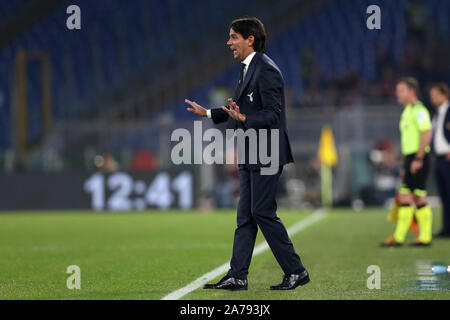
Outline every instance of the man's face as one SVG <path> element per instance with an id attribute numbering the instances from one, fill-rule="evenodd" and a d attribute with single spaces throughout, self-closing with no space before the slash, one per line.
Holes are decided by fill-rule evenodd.
<path id="1" fill-rule="evenodd" d="M 230 27 L 229 39 L 227 43 L 227 44 L 230 48 L 232 50 L 234 59 L 241 61 L 243 61 L 253 50 L 252 46 L 254 41 L 254 37 L 250 36 L 246 39 L 244 39 L 242 35 L 238 33 L 237 33 L 231 28 Z"/>
<path id="2" fill-rule="evenodd" d="M 405 83 L 401 82 L 397 84 L 396 88 L 396 92 L 397 102 L 402 105 L 404 106 L 408 105 L 409 101 L 410 101 L 411 97 L 414 93 L 414 91 L 408 87 Z"/>
<path id="3" fill-rule="evenodd" d="M 446 98 L 438 89 L 434 88 L 433 87 L 430 91 L 430 100 L 432 104 L 436 107 L 438 107 L 445 102 Z"/>

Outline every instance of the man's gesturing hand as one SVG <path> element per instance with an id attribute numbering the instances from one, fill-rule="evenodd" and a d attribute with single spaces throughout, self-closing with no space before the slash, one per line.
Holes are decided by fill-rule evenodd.
<path id="1" fill-rule="evenodd" d="M 187 99 L 185 99 L 185 102 L 192 106 L 192 108 L 187 108 L 187 111 L 191 112 L 199 116 L 204 117 L 207 115 L 206 111 L 207 110 L 195 102 L 193 102 Z"/>
<path id="2" fill-rule="evenodd" d="M 414 175 L 422 168 L 423 164 L 423 160 L 418 159 L 414 159 L 411 164 L 410 166 L 410 170 L 413 175 Z"/>
<path id="3" fill-rule="evenodd" d="M 239 121 L 244 122 L 246 121 L 246 116 L 240 112 L 239 106 L 230 98 L 229 97 L 228 102 L 230 108 L 229 109 L 224 106 L 221 108 L 225 111 L 233 118 Z"/>

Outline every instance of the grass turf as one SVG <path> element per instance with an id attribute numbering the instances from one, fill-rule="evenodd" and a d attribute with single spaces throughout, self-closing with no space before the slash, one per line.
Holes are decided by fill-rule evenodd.
<path id="1" fill-rule="evenodd" d="M 0 299 L 158 299 L 183 286 L 227 261 L 231 255 L 235 218 L 235 211 L 194 212 L 168 211 L 137 213 L 49 212 L 0 214 Z M 329 212 L 326 218 L 312 225 L 292 237 L 294 245 L 311 275 L 311 283 L 293 291 L 279 292 L 269 291 L 268 286 L 281 282 L 282 272 L 270 250 L 253 258 L 249 276 L 249 290 L 241 292 L 216 291 L 197 289 L 182 299 L 440 299 L 450 299 L 450 279 L 448 275 L 423 278 L 418 275 L 417 266 L 433 262 L 450 264 L 450 240 L 434 240 L 431 248 L 401 248 L 383 249 L 376 246 L 393 231 L 393 224 L 386 221 L 386 211 L 379 209 L 369 209 L 356 214 L 350 210 L 336 209 Z M 78 265 L 81 269 L 81 290 L 70 290 L 66 288 L 66 270 L 69 265 Z M 381 290 L 368 290 L 365 282 L 369 276 L 366 272 L 368 265 L 378 265 L 381 270 Z M 281 210 L 279 215 L 288 227 L 311 213 Z M 438 231 L 440 224 L 440 212 L 434 209 L 434 230 Z M 260 231 L 256 243 L 264 241 Z M 410 234 L 406 241 L 414 241 Z"/>

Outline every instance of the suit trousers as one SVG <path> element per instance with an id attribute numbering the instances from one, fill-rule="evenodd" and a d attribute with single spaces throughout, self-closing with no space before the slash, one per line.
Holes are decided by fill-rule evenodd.
<path id="1" fill-rule="evenodd" d="M 446 160 L 444 156 L 440 156 L 435 158 L 435 172 L 436 180 L 442 204 L 443 211 L 442 213 L 443 219 L 442 232 L 450 234 L 450 161 Z"/>
<path id="2" fill-rule="evenodd" d="M 276 259 L 285 274 L 298 273 L 306 270 L 303 266 L 300 258 L 295 251 L 286 229 L 276 212 L 277 208 L 276 198 L 278 182 L 283 169 L 282 165 L 276 175 L 261 175 L 259 170 L 250 170 L 244 165 L 239 165 L 240 193 L 240 198 L 237 210 L 237 226 L 234 236 L 233 252 L 228 275 L 241 279 L 246 279 L 248 272 L 253 252 L 255 241 L 259 227 Z"/>

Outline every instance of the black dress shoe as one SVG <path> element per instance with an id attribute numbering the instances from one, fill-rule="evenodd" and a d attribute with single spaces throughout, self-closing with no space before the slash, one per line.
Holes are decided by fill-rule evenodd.
<path id="1" fill-rule="evenodd" d="M 283 282 L 278 285 L 272 286 L 269 288 L 272 290 L 290 290 L 294 289 L 299 286 L 302 286 L 310 282 L 309 273 L 305 270 L 299 274 L 292 274 L 286 275 L 284 276 L 282 281 Z"/>
<path id="2" fill-rule="evenodd" d="M 394 236 L 389 236 L 384 242 L 380 243 L 380 247 L 385 247 L 383 248 L 392 247 L 400 247 L 404 244 L 402 243 L 400 243 L 395 240 Z"/>
<path id="3" fill-rule="evenodd" d="M 424 242 L 416 241 L 410 244 L 409 245 L 409 246 L 416 247 L 430 247 L 432 243 L 431 242 L 431 241 L 426 243 Z"/>
<path id="4" fill-rule="evenodd" d="M 398 243 L 400 242 L 392 241 L 394 242 L 386 243 L 387 242 L 380 243 L 380 247 L 384 248 L 395 247 L 402 247 L 403 245 L 403 243 Z"/>
<path id="5" fill-rule="evenodd" d="M 228 274 L 224 276 L 218 283 L 212 284 L 205 284 L 203 288 L 204 289 L 214 289 L 215 287 L 216 286 L 228 279 L 231 277 Z"/>
<path id="6" fill-rule="evenodd" d="M 239 279 L 226 275 L 225 277 L 221 279 L 218 283 L 214 284 L 205 284 L 203 288 L 206 289 L 219 289 L 236 291 L 239 290 L 248 290 L 248 282 L 247 280 Z"/>

